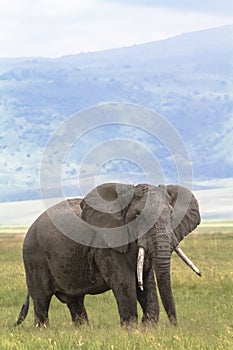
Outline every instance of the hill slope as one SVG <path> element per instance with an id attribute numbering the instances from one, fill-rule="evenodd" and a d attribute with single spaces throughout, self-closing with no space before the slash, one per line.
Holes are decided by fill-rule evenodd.
<path id="1" fill-rule="evenodd" d="M 206 180 L 215 179 L 210 185 L 222 184 L 221 179 L 232 178 L 233 165 L 233 29 L 233 25 L 204 31 L 185 34 L 166 40 L 125 48 L 63 57 L 56 59 L 37 58 L 23 59 L 0 59 L 0 122 L 1 126 L 0 143 L 1 156 L 0 163 L 1 170 L 0 179 L 0 201 L 19 200 L 39 197 L 39 166 L 43 150 L 49 138 L 58 125 L 73 113 L 93 105 L 109 101 L 130 102 L 152 108 L 167 118 L 177 129 L 185 141 L 193 163 L 194 181 L 199 188 L 203 185 L 208 187 Z M 70 164 L 67 164 L 67 178 L 77 172 L 74 163 L 75 159 L 71 157 Z M 97 134 L 90 139 L 86 138 L 86 150 L 101 136 Z M 164 166 L 169 178 L 173 180 L 173 171 L 166 162 Z M 112 171 L 121 172 L 123 164 L 114 164 Z M 125 172 L 131 170 L 131 165 L 127 165 Z M 108 136 L 114 135 L 113 129 Z M 140 135 L 133 135 L 137 140 Z"/>

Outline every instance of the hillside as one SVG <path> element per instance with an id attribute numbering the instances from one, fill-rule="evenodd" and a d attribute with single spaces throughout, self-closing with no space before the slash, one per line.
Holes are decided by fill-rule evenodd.
<path id="1" fill-rule="evenodd" d="M 74 113 L 90 106 L 109 101 L 134 103 L 152 108 L 167 118 L 177 129 L 186 143 L 193 165 L 195 189 L 215 187 L 218 182 L 221 187 L 228 178 L 231 182 L 233 170 L 233 47 L 233 25 L 203 31 L 185 34 L 166 40 L 130 47 L 93 53 L 86 53 L 53 59 L 40 58 L 0 59 L 0 149 L 1 153 L 0 164 L 0 201 L 34 199 L 39 197 L 39 168 L 43 150 L 54 130 L 68 117 Z M 73 157 L 67 165 L 67 178 L 76 174 L 79 159 Z M 113 172 L 130 171 L 132 165 L 124 165 L 120 162 L 106 171 Z M 102 135 L 97 133 L 86 139 L 84 148 L 88 150 L 95 138 L 99 139 Z M 173 170 L 165 161 L 164 166 L 169 178 L 173 180 Z M 108 130 L 108 136 L 114 135 L 115 130 Z M 155 152 L 163 154 L 163 150 L 156 148 Z M 137 140 L 140 135 L 133 135 Z"/>

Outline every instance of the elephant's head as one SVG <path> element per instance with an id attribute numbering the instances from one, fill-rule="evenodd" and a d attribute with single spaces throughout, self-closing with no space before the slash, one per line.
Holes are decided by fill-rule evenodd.
<path id="1" fill-rule="evenodd" d="M 81 203 L 82 213 L 82 219 L 94 226 L 101 228 L 127 228 L 122 231 L 124 236 L 124 244 L 114 248 L 124 254 L 128 250 L 130 242 L 136 241 L 139 249 L 138 258 L 138 280 L 143 290 L 143 279 L 142 275 L 143 267 L 143 261 L 145 253 L 151 259 L 156 275 L 159 289 L 162 301 L 169 318 L 172 323 L 176 324 L 176 313 L 172 293 L 170 279 L 170 262 L 172 251 L 178 249 L 179 242 L 200 223 L 200 216 L 197 202 L 194 196 L 188 189 L 178 186 L 154 186 L 145 184 L 131 185 L 110 183 L 101 185 L 92 191 L 85 197 Z"/>

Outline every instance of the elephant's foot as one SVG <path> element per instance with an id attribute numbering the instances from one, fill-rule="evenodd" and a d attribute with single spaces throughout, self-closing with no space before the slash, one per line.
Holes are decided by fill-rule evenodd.
<path id="1" fill-rule="evenodd" d="M 134 329 L 138 324 L 138 320 L 137 316 L 130 316 L 130 317 L 123 319 L 121 319 L 121 326 L 128 330 Z"/>
<path id="2" fill-rule="evenodd" d="M 76 317 L 72 319 L 73 324 L 75 327 L 79 327 L 80 326 L 85 325 L 89 326 L 89 321 L 87 317 L 87 315 L 83 315 L 79 316 L 81 315 L 77 316 L 76 314 Z"/>
<path id="3" fill-rule="evenodd" d="M 49 323 L 48 318 L 46 321 L 40 322 L 36 322 L 35 320 L 35 327 L 38 328 L 43 329 L 47 329 L 49 327 Z"/>
<path id="4" fill-rule="evenodd" d="M 136 305 L 136 300 L 131 304 L 131 308 L 130 306 L 130 302 L 128 300 L 128 304 L 121 305 L 121 307 L 119 307 L 120 318 L 120 322 L 121 326 L 123 326 L 127 328 L 131 328 L 136 326 L 138 323 L 138 317 Z"/>
<path id="5" fill-rule="evenodd" d="M 176 326 L 174 327 L 178 326 L 178 322 L 176 316 L 175 315 L 171 315 L 170 317 L 169 315 L 169 320 L 171 325 Z"/>
<path id="6" fill-rule="evenodd" d="M 35 327 L 42 329 L 45 329 L 49 327 L 49 321 L 48 312 L 47 310 L 43 312 L 35 312 L 34 317 L 34 323 Z"/>
<path id="7" fill-rule="evenodd" d="M 148 326 L 157 327 L 159 319 L 157 314 L 145 313 L 147 314 L 143 314 L 142 321 L 142 322 L 144 326 Z"/>

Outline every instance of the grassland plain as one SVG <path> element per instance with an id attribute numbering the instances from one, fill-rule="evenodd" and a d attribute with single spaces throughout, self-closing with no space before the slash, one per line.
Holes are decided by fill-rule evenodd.
<path id="1" fill-rule="evenodd" d="M 193 349 L 197 350 L 232 349 L 233 339 L 233 270 L 232 266 L 233 230 L 233 222 L 225 222 L 203 223 L 198 230 L 187 237 L 181 244 L 185 251 L 201 269 L 203 277 L 199 278 L 179 260 L 175 253 L 172 258 L 172 282 L 179 323 L 179 328 L 172 328 L 169 324 L 162 306 L 158 329 L 146 328 L 140 324 L 133 329 L 127 330 L 119 326 L 119 318 L 116 304 L 111 292 L 96 296 L 86 296 L 86 304 L 91 326 L 87 327 L 75 328 L 71 323 L 69 313 L 66 307 L 54 298 L 51 303 L 50 312 L 50 328 L 45 330 L 36 329 L 33 325 L 33 308 L 31 304 L 28 316 L 22 325 L 15 328 L 14 324 L 26 295 L 25 277 L 21 251 L 23 239 L 26 228 L 14 227 L 0 227 L 0 269 L 1 273 L 0 288 L 0 350 L 7 350 L 67 349 L 98 350 L 124 350 L 176 349 L 182 350 Z"/>

